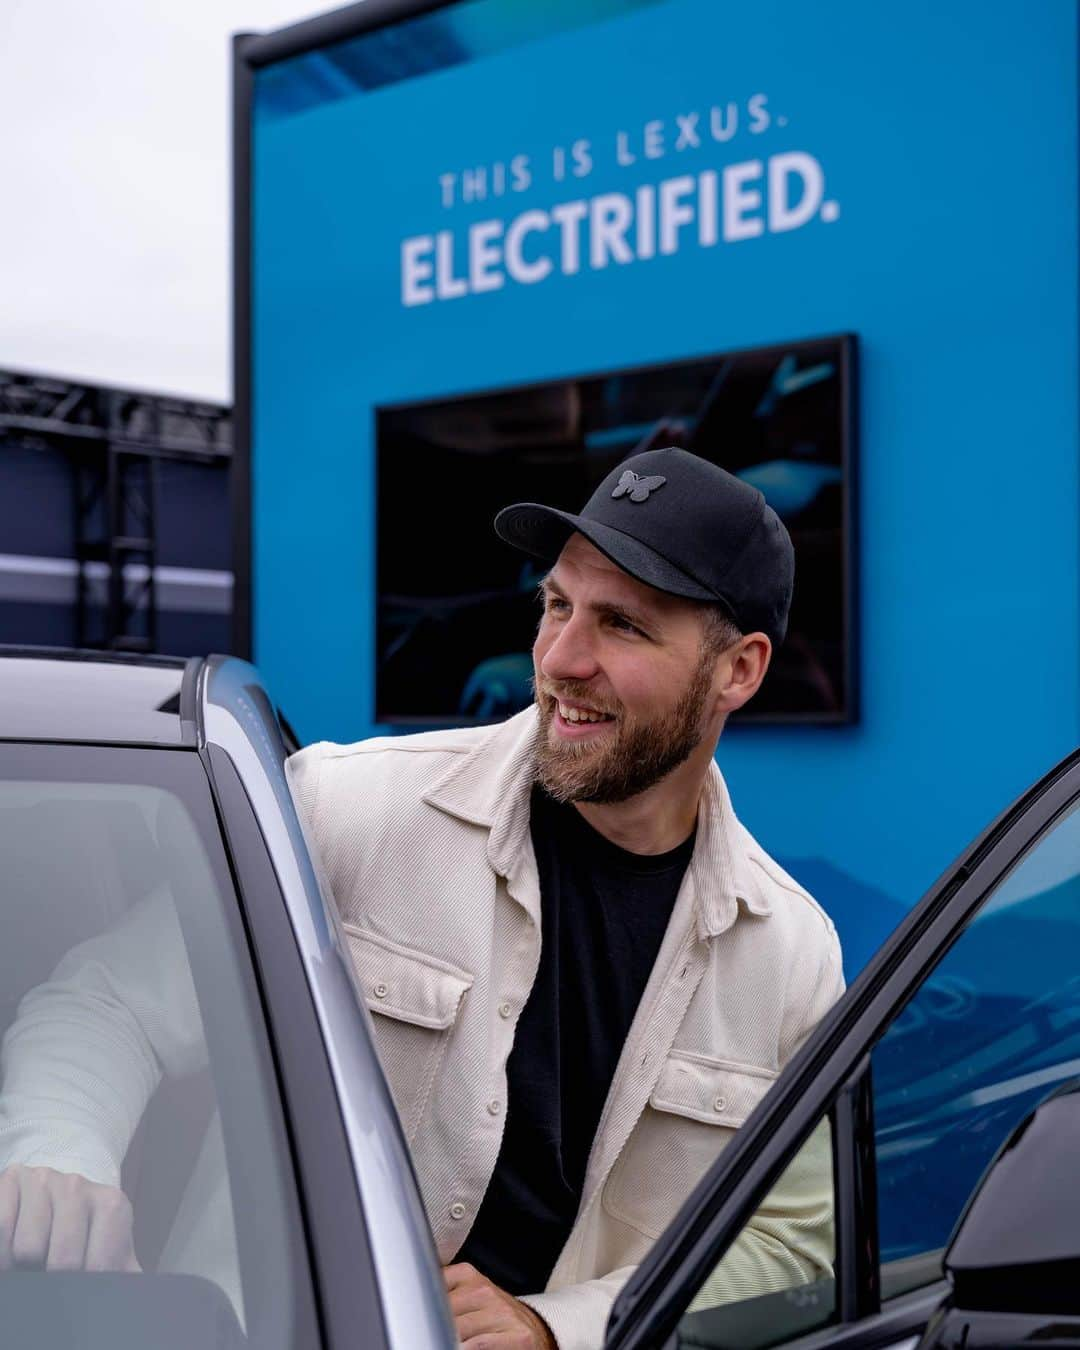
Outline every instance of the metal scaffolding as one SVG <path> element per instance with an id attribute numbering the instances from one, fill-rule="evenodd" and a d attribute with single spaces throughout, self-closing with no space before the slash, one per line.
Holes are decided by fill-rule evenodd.
<path id="1" fill-rule="evenodd" d="M 78 565 L 76 638 L 79 646 L 121 651 L 155 651 L 157 646 L 158 611 L 156 590 L 158 465 L 165 459 L 207 464 L 226 464 L 232 456 L 230 409 L 217 405 L 18 372 L 0 371 L 0 447 L 7 443 L 60 451 L 69 467 L 74 517 L 75 559 Z M 96 624 L 88 570 L 89 563 L 104 563 L 107 569 L 107 598 Z"/>

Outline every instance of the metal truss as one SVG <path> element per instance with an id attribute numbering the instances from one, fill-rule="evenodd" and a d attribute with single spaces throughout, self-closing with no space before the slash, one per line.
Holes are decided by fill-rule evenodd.
<path id="1" fill-rule="evenodd" d="M 77 645 L 111 650 L 154 651 L 157 645 L 157 599 L 155 581 L 158 466 L 162 459 L 226 465 L 232 454 L 230 409 L 221 406 L 149 393 L 104 387 L 18 372 L 0 371 L 0 449 L 6 443 L 61 452 L 70 470 L 75 524 L 75 557 L 78 564 Z M 108 569 L 107 601 L 102 614 L 93 606 L 87 563 L 104 562 Z"/>

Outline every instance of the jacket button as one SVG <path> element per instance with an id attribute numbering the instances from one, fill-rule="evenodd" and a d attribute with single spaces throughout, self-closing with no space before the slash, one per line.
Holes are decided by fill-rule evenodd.
<path id="1" fill-rule="evenodd" d="M 508 1002 L 504 1002 L 499 1005 L 498 1011 L 501 1018 L 506 1019 L 510 1017 L 512 1012 L 512 1005 Z"/>
<path id="2" fill-rule="evenodd" d="M 455 1202 L 450 1207 L 449 1211 L 452 1218 L 456 1220 L 460 1220 L 464 1217 L 466 1212 L 465 1205 L 460 1202 Z"/>
<path id="3" fill-rule="evenodd" d="M 501 1110 L 501 1102 L 497 1099 L 492 1099 L 487 1105 L 488 1112 L 493 1116 L 497 1116 Z"/>
<path id="4" fill-rule="evenodd" d="M 718 1096 L 714 1099 L 713 1106 L 716 1111 L 721 1112 L 726 1109 L 727 1103 L 726 1099 L 722 1096 Z"/>
<path id="5" fill-rule="evenodd" d="M 373 992 L 377 998 L 385 998 L 388 992 L 388 987 L 384 982 L 375 983 Z"/>

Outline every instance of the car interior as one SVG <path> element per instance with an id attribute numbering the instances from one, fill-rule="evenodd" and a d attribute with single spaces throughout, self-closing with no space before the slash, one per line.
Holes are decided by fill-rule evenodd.
<path id="1" fill-rule="evenodd" d="M 125 802 L 111 785 L 103 799 L 101 784 L 5 784 L 0 792 L 0 853 L 6 865 L 0 919 L 0 1036 L 13 1024 L 23 995 L 47 980 L 61 958 L 79 944 L 109 929 L 168 874 L 169 863 L 155 836 L 155 821 L 139 787 L 132 788 Z M 134 1208 L 136 1252 L 145 1271 L 155 1269 L 215 1106 L 215 1095 L 208 1067 L 181 1080 L 164 1077 L 140 1122 L 123 1163 L 122 1186 Z"/>

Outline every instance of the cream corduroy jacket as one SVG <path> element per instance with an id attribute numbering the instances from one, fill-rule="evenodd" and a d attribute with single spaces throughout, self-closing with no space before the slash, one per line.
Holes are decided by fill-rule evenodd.
<path id="1" fill-rule="evenodd" d="M 535 979 L 542 939 L 539 882 L 528 826 L 537 718 L 533 708 L 495 727 L 309 746 L 288 761 L 294 795 L 334 896 L 376 1034 L 377 1045 L 412 1153 L 440 1258 L 450 1263 L 468 1234 L 497 1161 L 506 1109 L 506 1067 L 516 1024 Z M 832 924 L 815 902 L 767 855 L 735 818 L 722 776 L 714 763 L 702 797 L 695 848 L 658 956 L 618 1063 L 594 1141 L 576 1221 L 545 1289 L 524 1299 L 547 1321 L 562 1350 L 599 1350 L 614 1295 L 843 986 L 839 945 Z M 831 1180 L 826 1149 L 784 1177 L 709 1282 L 710 1301 L 750 1296 L 827 1274 L 831 1259 Z"/>

